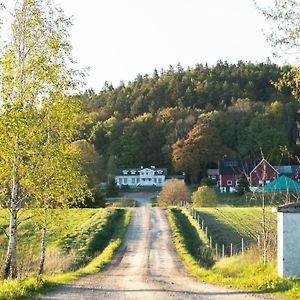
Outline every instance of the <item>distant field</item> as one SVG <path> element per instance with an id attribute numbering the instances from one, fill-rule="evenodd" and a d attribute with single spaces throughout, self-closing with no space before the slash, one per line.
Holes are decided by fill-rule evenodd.
<path id="1" fill-rule="evenodd" d="M 76 269 L 91 260 L 95 255 L 103 250 L 106 246 L 114 232 L 114 226 L 119 219 L 124 215 L 124 211 L 115 209 L 84 209 L 74 209 L 54 210 L 48 227 L 46 269 L 47 272 L 61 272 Z M 39 253 L 40 249 L 41 221 L 37 210 L 28 210 L 20 213 L 20 224 L 18 228 L 18 259 L 20 268 L 19 272 L 24 276 L 36 271 L 38 263 Z M 2 209 L 0 212 L 0 264 L 2 265 L 7 245 L 7 238 L 4 232 L 8 230 L 8 216 L 7 211 Z"/>
<path id="2" fill-rule="evenodd" d="M 201 219 L 203 219 L 205 224 L 208 228 L 208 233 L 212 236 L 213 240 L 219 244 L 224 244 L 228 248 L 230 243 L 234 244 L 236 250 L 241 249 L 241 239 L 244 238 L 245 246 L 249 246 L 250 244 L 257 243 L 258 237 L 262 235 L 262 209 L 259 207 L 245 207 L 241 208 L 233 207 L 220 207 L 216 208 L 205 208 L 197 209 Z M 267 210 L 267 226 L 271 236 L 276 237 L 277 221 L 277 217 L 275 213 L 272 213 L 270 207 Z"/>

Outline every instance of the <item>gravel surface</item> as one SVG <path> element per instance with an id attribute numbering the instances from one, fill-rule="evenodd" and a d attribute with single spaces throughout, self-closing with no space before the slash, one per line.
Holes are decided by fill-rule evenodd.
<path id="1" fill-rule="evenodd" d="M 276 299 L 270 296 L 254 295 L 248 292 L 206 283 L 191 276 L 187 272 L 185 267 L 180 260 L 177 254 L 171 239 L 171 232 L 163 209 L 156 207 L 151 207 L 149 200 L 153 195 L 142 193 L 130 194 L 130 198 L 135 198 L 141 206 L 133 209 L 131 222 L 123 244 L 112 262 L 102 271 L 97 274 L 87 276 L 68 284 L 63 285 L 53 293 L 43 299 L 151 299 L 159 300 L 172 299 L 219 299 L 236 300 L 245 299 L 249 300 L 266 299 Z"/>

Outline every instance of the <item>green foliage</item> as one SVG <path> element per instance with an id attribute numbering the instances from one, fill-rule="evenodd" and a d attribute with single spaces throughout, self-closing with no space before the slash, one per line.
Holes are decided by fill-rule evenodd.
<path id="1" fill-rule="evenodd" d="M 279 78 L 281 73 L 290 68 L 279 67 L 270 63 L 256 64 L 239 62 L 236 66 L 219 61 L 215 66 L 211 67 L 198 65 L 194 68 L 163 71 L 152 76 L 140 76 L 134 81 L 116 88 L 107 88 L 98 94 L 81 95 L 87 116 L 92 120 L 86 127 L 85 136 L 89 136 L 99 153 L 103 155 L 104 161 L 109 161 L 110 157 L 115 157 L 114 167 L 134 167 L 150 165 L 165 167 L 171 170 L 185 171 L 196 182 L 205 175 L 205 169 L 209 166 L 203 161 L 190 163 L 185 159 L 183 164 L 179 164 L 180 157 L 184 158 L 182 147 L 190 149 L 182 141 L 188 142 L 188 136 L 192 135 L 194 142 L 196 137 L 192 132 L 193 127 L 208 127 L 214 129 L 203 133 L 200 150 L 210 157 L 208 162 L 214 162 L 225 155 L 229 158 L 245 159 L 261 157 L 261 151 L 268 157 L 271 163 L 290 163 L 290 154 L 297 154 L 296 142 L 298 137 L 297 124 L 299 104 L 292 98 L 288 89 L 279 93 L 271 83 Z M 175 144 L 180 154 L 174 153 Z M 110 167 L 107 167 L 107 174 L 111 174 Z M 193 159 L 203 155 L 193 155 Z M 284 146 L 287 151 L 283 153 Z"/>
<path id="2" fill-rule="evenodd" d="M 192 199 L 193 207 L 213 207 L 217 205 L 217 200 L 218 200 L 216 192 L 211 188 L 210 188 L 207 186 L 200 186 L 192 195 Z"/>
<path id="3" fill-rule="evenodd" d="M 113 177 L 114 178 L 110 178 L 106 188 L 106 196 L 109 197 L 114 197 L 118 195 L 119 189 L 115 181 L 115 178 Z"/>
<path id="4" fill-rule="evenodd" d="M 249 186 L 249 182 L 247 176 L 244 174 L 242 174 L 240 179 L 239 182 L 237 190 L 237 193 L 240 195 L 244 195 L 245 193 L 250 191 Z"/>
<path id="5" fill-rule="evenodd" d="M 79 155 L 81 163 L 82 169 L 82 175 L 85 175 L 87 177 L 88 185 L 90 188 L 94 188 L 100 182 L 103 177 L 102 173 L 104 169 L 101 156 L 96 152 L 94 145 L 85 140 L 78 140 L 74 142 L 73 142 L 71 146 Z"/>
<path id="6" fill-rule="evenodd" d="M 217 180 L 209 178 L 203 178 L 200 183 L 201 186 L 205 186 L 214 187 L 217 185 Z"/>

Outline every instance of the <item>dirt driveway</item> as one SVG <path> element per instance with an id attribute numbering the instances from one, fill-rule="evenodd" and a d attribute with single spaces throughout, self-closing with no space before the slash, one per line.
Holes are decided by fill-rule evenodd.
<path id="1" fill-rule="evenodd" d="M 269 299 L 275 299 L 270 296 L 262 296 L 249 293 L 220 286 L 205 283 L 188 275 L 187 271 L 177 255 L 171 239 L 171 234 L 165 214 L 165 211 L 156 207 L 151 207 L 149 200 L 152 195 L 142 193 L 130 194 L 130 198 L 134 198 L 139 202 L 140 207 L 133 209 L 132 221 L 130 225 L 124 242 L 111 264 L 104 270 L 100 273 L 84 277 L 78 280 L 62 286 L 55 292 L 44 298 L 49 299 L 140 299 L 144 300 L 149 299 L 159 300 L 172 299 L 220 299 L 234 300 L 245 299 L 252 300 L 260 298 Z"/>

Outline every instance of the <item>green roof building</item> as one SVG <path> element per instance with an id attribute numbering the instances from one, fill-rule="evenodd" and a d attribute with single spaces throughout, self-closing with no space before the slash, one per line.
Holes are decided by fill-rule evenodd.
<path id="1" fill-rule="evenodd" d="M 259 188 L 259 190 L 264 191 L 271 191 L 269 192 L 276 191 L 299 191 L 300 193 L 300 183 L 284 175 L 281 176 L 262 187 Z"/>

